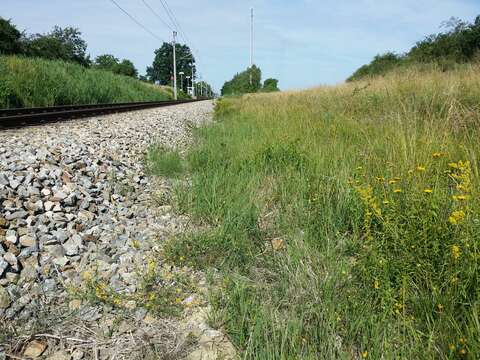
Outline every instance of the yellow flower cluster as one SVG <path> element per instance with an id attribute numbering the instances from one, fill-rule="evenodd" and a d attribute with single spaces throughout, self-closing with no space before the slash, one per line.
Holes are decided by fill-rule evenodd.
<path id="1" fill-rule="evenodd" d="M 449 175 L 451 179 L 455 182 L 456 188 L 458 193 L 452 196 L 452 199 L 458 203 L 457 208 L 449 217 L 449 222 L 453 225 L 458 225 L 463 222 L 466 216 L 468 210 L 468 206 L 466 203 L 470 198 L 471 186 L 472 188 L 471 179 L 471 165 L 469 161 L 460 161 L 456 163 L 450 163 L 449 166 L 451 170 Z"/>
<path id="2" fill-rule="evenodd" d="M 439 158 L 445 155 L 445 154 L 440 152 L 436 152 L 432 154 L 433 158 Z"/>
<path id="3" fill-rule="evenodd" d="M 98 298 L 104 301 L 108 299 L 108 294 L 106 290 L 106 286 L 104 283 L 100 282 L 96 284 L 95 290 L 95 294 L 97 297 Z"/>
<path id="4" fill-rule="evenodd" d="M 359 194 L 361 199 L 363 202 L 366 209 L 364 219 L 364 230 L 366 234 L 367 239 L 372 239 L 371 228 L 371 223 L 373 216 L 380 217 L 381 215 L 381 209 L 376 198 L 373 193 L 373 187 L 369 186 L 357 186 L 356 189 Z"/>
<path id="5" fill-rule="evenodd" d="M 150 259 L 148 262 L 148 274 L 152 274 L 155 273 L 156 267 L 157 267 L 157 263 L 154 259 Z"/>
<path id="6" fill-rule="evenodd" d="M 395 303 L 394 306 L 394 310 L 395 314 L 399 315 L 405 311 L 405 305 L 404 305 L 400 303 Z"/>
<path id="7" fill-rule="evenodd" d="M 461 250 L 459 246 L 455 245 L 453 245 L 451 249 L 452 258 L 455 260 L 458 260 L 460 258 L 461 254 Z"/>
<path id="8" fill-rule="evenodd" d="M 464 211 L 460 210 L 461 211 L 454 211 L 449 217 L 449 222 L 453 225 L 457 225 L 461 223 L 464 219 L 466 215 Z"/>

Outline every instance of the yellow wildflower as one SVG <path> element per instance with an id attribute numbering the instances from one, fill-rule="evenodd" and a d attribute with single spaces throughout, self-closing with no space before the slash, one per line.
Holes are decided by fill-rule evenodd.
<path id="1" fill-rule="evenodd" d="M 148 262 L 148 271 L 149 273 L 153 273 L 155 271 L 157 264 L 155 260 L 154 259 L 150 259 Z"/>
<path id="2" fill-rule="evenodd" d="M 442 304 L 438 304 L 437 307 L 437 308 L 441 313 L 444 309 L 444 306 Z"/>
<path id="3" fill-rule="evenodd" d="M 416 169 L 417 171 L 422 172 L 426 171 L 426 168 L 423 166 L 417 166 Z"/>
<path id="4" fill-rule="evenodd" d="M 453 351 L 455 350 L 455 345 L 453 344 L 449 344 L 449 348 L 452 352 Z"/>
<path id="5" fill-rule="evenodd" d="M 464 201 L 469 199 L 469 196 L 467 195 L 456 195 L 452 196 L 452 198 L 454 201 Z"/>
<path id="6" fill-rule="evenodd" d="M 433 193 L 433 189 L 427 188 L 425 190 L 424 188 L 424 193 L 429 194 Z"/>
<path id="7" fill-rule="evenodd" d="M 396 193 L 401 193 L 402 191 L 402 189 L 397 188 L 396 190 L 395 188 L 393 192 Z"/>
<path id="8" fill-rule="evenodd" d="M 461 355 L 465 355 L 466 354 L 466 350 L 463 348 L 459 351 Z"/>
<path id="9" fill-rule="evenodd" d="M 368 351 L 364 351 L 363 353 L 362 351 L 362 358 L 367 358 L 368 356 Z"/>
<path id="10" fill-rule="evenodd" d="M 390 201 L 386 200 L 385 201 L 384 199 L 383 204 L 386 205 L 390 204 Z"/>
<path id="11" fill-rule="evenodd" d="M 460 338 L 459 341 L 461 344 L 465 344 L 466 342 L 465 338 Z"/>
<path id="12" fill-rule="evenodd" d="M 460 210 L 461 211 L 454 211 L 449 217 L 449 222 L 453 225 L 457 225 L 463 221 L 466 215 L 464 211 Z"/>
<path id="13" fill-rule="evenodd" d="M 132 242 L 132 246 L 133 248 L 138 250 L 140 247 L 140 242 L 137 240 L 133 240 Z"/>
<path id="14" fill-rule="evenodd" d="M 376 177 L 376 180 L 380 182 L 386 181 L 385 180 L 385 178 L 383 177 Z"/>
<path id="15" fill-rule="evenodd" d="M 408 170 L 408 174 L 411 175 L 415 172 L 412 170 Z"/>
<path id="16" fill-rule="evenodd" d="M 399 303 L 395 303 L 394 306 L 395 313 L 398 315 L 402 313 L 403 311 L 404 313 L 405 307 L 404 305 Z"/>
<path id="17" fill-rule="evenodd" d="M 449 167 L 454 169 L 458 169 L 458 167 L 457 163 L 449 163 L 448 165 Z"/>
<path id="18" fill-rule="evenodd" d="M 398 183 L 399 180 L 397 180 L 393 179 L 389 181 L 389 184 L 392 185 Z"/>
<path id="19" fill-rule="evenodd" d="M 436 152 L 432 154 L 433 158 L 439 158 L 443 156 L 443 154 L 439 152 Z"/>
<path id="20" fill-rule="evenodd" d="M 380 289 L 380 282 L 377 280 L 375 280 L 374 283 L 374 288 L 376 289 Z"/>
<path id="21" fill-rule="evenodd" d="M 459 246 L 455 245 L 453 245 L 451 249 L 451 254 L 454 260 L 458 260 L 458 259 L 461 255 L 461 250 Z"/>

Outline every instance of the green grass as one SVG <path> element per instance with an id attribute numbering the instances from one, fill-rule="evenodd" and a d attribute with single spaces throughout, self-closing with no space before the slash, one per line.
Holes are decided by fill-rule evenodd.
<path id="1" fill-rule="evenodd" d="M 189 185 L 176 191 L 180 209 L 210 226 L 203 232 L 174 239 L 166 246 L 166 255 L 201 269 L 217 268 L 222 278 L 212 286 L 213 319 L 217 325 L 223 326 L 246 359 L 330 359 L 334 358 L 405 359 L 441 359 L 476 358 L 480 356 L 479 246 L 480 242 L 479 191 L 480 67 L 467 66 L 448 73 L 411 69 L 393 73 L 381 79 L 297 92 L 257 95 L 219 101 L 216 111 L 217 122 L 198 131 L 199 143 L 186 158 L 191 177 Z"/>
<path id="2" fill-rule="evenodd" d="M 158 176 L 162 176 L 170 178 L 180 176 L 183 172 L 183 167 L 182 160 L 181 156 L 178 151 L 165 148 L 161 146 L 154 146 L 149 149 L 146 161 L 148 170 L 150 174 Z"/>
<path id="3" fill-rule="evenodd" d="M 105 71 L 86 68 L 76 64 L 58 61 L 10 56 L 0 56 L 0 108 L 44 106 L 79 104 L 86 104 L 167 100 L 172 98 L 172 92 L 164 88 L 156 87 L 132 78 Z"/>

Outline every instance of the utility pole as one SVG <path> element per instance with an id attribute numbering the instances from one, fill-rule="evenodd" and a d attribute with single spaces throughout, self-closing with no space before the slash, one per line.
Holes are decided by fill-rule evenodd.
<path id="1" fill-rule="evenodd" d="M 250 86 L 252 86 L 253 81 L 252 77 L 252 73 L 251 71 L 253 67 L 254 46 L 254 9 L 252 6 L 251 11 L 251 30 L 250 49 Z"/>
<path id="2" fill-rule="evenodd" d="M 250 55 L 250 69 L 253 65 L 254 47 L 254 9 L 252 6 L 251 11 L 251 28 Z"/>
<path id="3" fill-rule="evenodd" d="M 184 74 L 183 70 L 182 72 L 179 72 L 179 73 L 181 76 L 181 91 L 184 92 L 184 82 L 183 80 Z"/>
<path id="4" fill-rule="evenodd" d="M 195 77 L 194 72 L 194 63 L 192 63 L 192 97 L 195 98 L 195 80 L 194 75 Z"/>
<path id="5" fill-rule="evenodd" d="M 177 100 L 177 75 L 176 56 L 176 40 L 177 32 L 175 31 L 173 31 L 173 69 L 174 75 L 173 73 L 174 81 L 174 100 Z"/>

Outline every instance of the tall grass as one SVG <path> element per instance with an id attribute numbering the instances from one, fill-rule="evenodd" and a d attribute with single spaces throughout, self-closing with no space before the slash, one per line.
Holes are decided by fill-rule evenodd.
<path id="1" fill-rule="evenodd" d="M 0 56 L 0 108 L 64 105 L 75 104 L 85 104 L 108 103 L 136 101 L 149 101 L 166 100 L 172 98 L 172 93 L 163 89 L 159 89 L 129 77 L 114 74 L 107 71 L 88 69 L 76 64 L 58 61 L 10 56 Z"/>
<path id="2" fill-rule="evenodd" d="M 215 309 L 213 320 L 224 327 L 247 359 L 296 359 L 351 358 L 398 359 L 436 358 L 447 359 L 480 357 L 479 282 L 480 230 L 479 205 L 480 66 L 466 66 L 453 72 L 405 70 L 368 83 L 360 82 L 299 92 L 257 95 L 219 101 L 217 108 L 217 122 L 199 131 L 200 144 L 187 156 L 192 178 L 189 187 L 178 191 L 180 208 L 212 226 L 202 233 L 175 239 L 167 245 L 166 253 L 173 258 L 201 268 L 218 268 L 223 279 L 211 289 Z"/>

